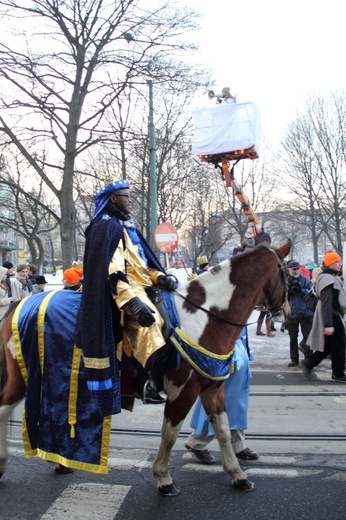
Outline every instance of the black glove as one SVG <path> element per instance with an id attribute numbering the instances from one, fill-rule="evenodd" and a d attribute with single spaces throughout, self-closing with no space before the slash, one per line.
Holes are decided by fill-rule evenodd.
<path id="1" fill-rule="evenodd" d="M 148 305 L 141 301 L 139 297 L 135 297 L 130 299 L 125 308 L 129 308 L 140 325 L 144 327 L 148 327 L 152 325 L 156 320 L 153 314 L 155 311 L 151 309 Z"/>
<path id="2" fill-rule="evenodd" d="M 178 286 L 178 282 L 177 278 L 173 275 L 163 275 L 158 277 L 157 282 L 157 283 L 160 287 L 165 289 L 169 291 L 174 291 Z"/>
<path id="3" fill-rule="evenodd" d="M 288 289 L 290 294 L 300 294 L 302 291 L 300 284 L 297 282 L 292 283 L 294 284 L 289 285 Z"/>

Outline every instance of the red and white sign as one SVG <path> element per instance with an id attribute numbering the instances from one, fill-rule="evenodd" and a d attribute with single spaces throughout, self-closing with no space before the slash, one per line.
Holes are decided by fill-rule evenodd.
<path id="1" fill-rule="evenodd" d="M 155 242 L 159 250 L 163 253 L 171 253 L 177 248 L 178 244 L 178 234 L 174 226 L 168 223 L 162 223 L 157 226 L 154 235 Z"/>

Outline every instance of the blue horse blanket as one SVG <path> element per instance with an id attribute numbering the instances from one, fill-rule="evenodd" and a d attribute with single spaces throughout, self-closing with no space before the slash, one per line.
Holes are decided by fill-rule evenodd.
<path id="1" fill-rule="evenodd" d="M 26 385 L 25 406 L 23 417 L 23 440 L 26 457 L 38 456 L 45 460 L 62 464 L 68 467 L 103 474 L 108 473 L 108 457 L 110 438 L 111 417 L 101 417 L 96 402 L 87 387 L 87 383 L 81 350 L 76 347 L 73 342 L 77 313 L 80 306 L 81 294 L 73 291 L 63 290 L 40 293 L 23 299 L 18 306 L 13 317 L 12 329 L 15 342 L 17 359 Z"/>

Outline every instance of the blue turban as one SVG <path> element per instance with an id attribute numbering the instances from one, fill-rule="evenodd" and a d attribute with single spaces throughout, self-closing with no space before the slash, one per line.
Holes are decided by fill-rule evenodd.
<path id="1" fill-rule="evenodd" d="M 95 205 L 95 209 L 94 213 L 93 218 L 97 217 L 104 209 L 109 201 L 111 196 L 116 190 L 125 189 L 129 189 L 129 183 L 124 179 L 119 179 L 121 180 L 114 181 L 98 190 L 94 196 Z"/>

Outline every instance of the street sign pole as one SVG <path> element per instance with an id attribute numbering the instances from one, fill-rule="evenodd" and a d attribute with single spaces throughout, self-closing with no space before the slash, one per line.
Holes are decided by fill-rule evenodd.
<path id="1" fill-rule="evenodd" d="M 169 223 L 162 223 L 156 227 L 154 235 L 155 242 L 159 250 L 165 255 L 166 269 L 170 268 L 169 267 L 169 253 L 173 252 L 177 248 L 178 244 L 178 234 L 174 226 Z"/>
<path id="2" fill-rule="evenodd" d="M 157 189 L 156 166 L 156 144 L 154 120 L 153 89 L 153 84 L 152 80 L 148 80 L 149 92 L 149 140 L 150 160 L 149 183 L 149 200 L 150 212 L 149 235 L 149 242 L 153 249 L 155 248 L 154 236 L 154 232 L 157 226 L 158 221 L 157 212 Z"/>

